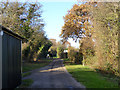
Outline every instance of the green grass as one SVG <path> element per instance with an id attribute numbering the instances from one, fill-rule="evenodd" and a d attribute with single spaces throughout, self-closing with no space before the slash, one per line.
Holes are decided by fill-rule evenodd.
<path id="1" fill-rule="evenodd" d="M 22 72 L 26 72 L 39 68 L 43 67 L 49 64 L 52 60 L 42 60 L 44 61 L 30 63 L 24 63 L 22 67 Z"/>
<path id="2" fill-rule="evenodd" d="M 24 79 L 26 80 L 22 80 L 22 84 L 18 87 L 21 88 L 26 88 L 32 84 L 33 82 L 33 80 L 31 79 Z"/>
<path id="3" fill-rule="evenodd" d="M 58 56 L 54 57 L 52 57 L 56 59 L 57 57 Z"/>
<path id="4" fill-rule="evenodd" d="M 88 66 L 76 65 L 67 65 L 65 66 L 69 73 L 71 73 L 74 78 L 79 82 L 84 85 L 88 88 L 117 88 L 118 86 L 118 85 L 117 81 L 115 81 L 103 76 L 96 72 L 92 69 L 91 70 Z"/>
<path id="5" fill-rule="evenodd" d="M 27 63 L 23 63 L 22 68 L 22 72 L 26 72 L 24 73 L 22 73 L 22 77 L 25 77 L 31 74 L 31 72 L 27 72 L 38 68 L 39 68 L 43 67 L 47 65 L 49 65 L 49 63 L 53 60 L 47 59 L 43 59 L 45 60 L 40 60 L 37 62 Z M 22 84 L 18 87 L 21 88 L 25 88 L 29 86 L 33 83 L 33 80 L 31 79 L 24 79 L 26 80 L 22 80 Z"/>
<path id="6" fill-rule="evenodd" d="M 67 58 L 64 58 L 66 59 L 62 59 L 65 61 L 71 61 Z"/>
<path id="7" fill-rule="evenodd" d="M 22 77 L 25 77 L 31 74 L 31 72 L 25 72 L 27 73 L 22 73 Z"/>

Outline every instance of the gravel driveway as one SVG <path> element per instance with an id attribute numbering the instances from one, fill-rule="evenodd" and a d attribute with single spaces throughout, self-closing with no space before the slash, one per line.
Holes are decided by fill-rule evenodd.
<path id="1" fill-rule="evenodd" d="M 72 74 L 69 74 L 63 64 L 63 60 L 53 60 L 53 62 L 49 65 L 45 67 L 39 69 L 33 70 L 31 75 L 23 78 L 24 79 L 31 79 L 35 82 L 30 86 L 27 88 L 67 88 L 71 90 L 75 88 L 78 88 L 85 89 L 85 87 L 76 81 L 71 75 Z"/>

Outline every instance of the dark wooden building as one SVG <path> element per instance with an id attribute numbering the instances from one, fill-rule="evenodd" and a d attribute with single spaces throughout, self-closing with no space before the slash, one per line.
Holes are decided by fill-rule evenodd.
<path id="1" fill-rule="evenodd" d="M 0 26 L 0 89 L 9 88 L 15 88 L 19 85 L 21 84 L 21 48 L 22 40 L 23 38 L 9 30 L 1 25 Z"/>

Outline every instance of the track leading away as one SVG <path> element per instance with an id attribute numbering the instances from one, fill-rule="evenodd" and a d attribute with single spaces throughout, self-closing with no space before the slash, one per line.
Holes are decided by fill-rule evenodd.
<path id="1" fill-rule="evenodd" d="M 35 82 L 30 86 L 27 88 L 67 88 L 71 90 L 75 88 L 80 88 L 85 89 L 85 87 L 76 81 L 67 71 L 63 64 L 63 60 L 53 60 L 53 62 L 49 65 L 45 67 L 38 69 L 34 70 L 31 75 L 24 78 L 22 79 L 31 79 Z"/>

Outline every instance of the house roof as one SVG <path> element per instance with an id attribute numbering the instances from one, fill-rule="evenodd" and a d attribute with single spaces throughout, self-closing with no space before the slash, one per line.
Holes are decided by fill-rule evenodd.
<path id="1" fill-rule="evenodd" d="M 8 34 L 21 40 L 26 39 L 22 37 L 8 29 L 1 25 L 0 26 L 0 32 L 1 30 Z"/>

